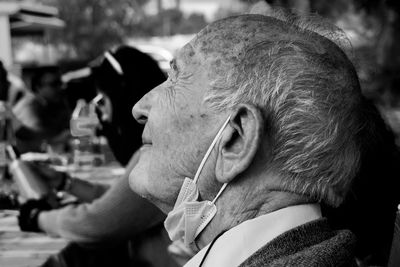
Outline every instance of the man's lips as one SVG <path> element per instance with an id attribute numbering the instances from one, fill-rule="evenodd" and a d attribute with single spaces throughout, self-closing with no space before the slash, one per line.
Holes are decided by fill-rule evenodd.
<path id="1" fill-rule="evenodd" d="M 152 146 L 152 144 L 150 143 L 143 143 L 141 147 L 140 148 L 141 151 L 147 150 L 151 148 Z"/>
<path id="2" fill-rule="evenodd" d="M 142 138 L 142 145 L 144 146 L 148 145 L 152 145 L 152 143 L 150 139 L 146 138 Z"/>

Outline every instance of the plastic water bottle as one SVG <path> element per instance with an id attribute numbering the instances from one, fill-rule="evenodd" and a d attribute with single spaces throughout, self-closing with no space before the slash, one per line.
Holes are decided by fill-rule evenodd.
<path id="1" fill-rule="evenodd" d="M 15 145 L 15 138 L 11 119 L 9 115 L 8 116 L 8 112 L 5 101 L 0 101 L 0 180 L 5 178 L 6 176 L 7 178 L 8 168 L 8 161 L 7 156 L 6 149 L 8 145 Z"/>
<path id="2" fill-rule="evenodd" d="M 98 143 L 97 141 L 98 139 L 95 134 L 96 129 L 99 125 L 99 121 L 95 111 L 95 106 L 91 103 L 86 103 L 84 99 L 80 99 L 77 103 L 72 115 L 70 123 L 70 127 L 71 133 L 74 138 L 72 141 L 73 153 L 73 160 L 75 167 L 83 169 L 88 169 L 94 165 L 98 165 L 98 159 L 101 158 L 101 151 L 97 148 Z"/>

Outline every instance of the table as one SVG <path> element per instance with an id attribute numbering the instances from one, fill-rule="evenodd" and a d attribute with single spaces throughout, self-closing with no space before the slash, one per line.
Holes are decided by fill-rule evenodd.
<path id="1" fill-rule="evenodd" d="M 21 232 L 19 228 L 16 216 L 17 212 L 0 211 L 0 266 L 9 267 L 37 267 L 44 263 L 49 256 L 56 253 L 66 246 L 67 241 L 60 238 L 52 238 L 45 235 L 46 234 Z"/>
<path id="2" fill-rule="evenodd" d="M 41 233 L 35 233 L 21 232 L 19 228 L 17 219 L 18 211 L 12 210 L 0 210 L 0 267 L 34 267 L 39 266 L 44 263 L 49 256 L 58 252 L 68 244 L 66 240 L 59 238 L 53 238 Z M 74 173 L 74 176 L 91 181 L 106 183 L 111 183 L 118 177 L 124 174 L 124 169 L 117 164 L 99 167 L 94 167 L 93 169 L 85 171 L 78 171 Z"/>

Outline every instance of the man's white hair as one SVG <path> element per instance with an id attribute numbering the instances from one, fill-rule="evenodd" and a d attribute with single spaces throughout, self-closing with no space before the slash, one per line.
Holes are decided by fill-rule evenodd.
<path id="1" fill-rule="evenodd" d="M 224 55 L 218 64 L 227 70 L 216 75 L 210 75 L 211 85 L 204 101 L 215 111 L 234 109 L 239 103 L 250 103 L 262 109 L 271 145 L 270 150 L 272 156 L 270 162 L 266 162 L 266 167 L 281 176 L 281 189 L 308 196 L 312 199 L 336 206 L 342 202 L 359 165 L 360 149 L 358 134 L 363 125 L 360 110 L 361 98 L 358 80 L 353 66 L 343 51 L 350 51 L 350 43 L 341 30 L 317 17 L 303 17 L 279 11 L 263 26 L 266 32 L 270 30 L 266 25 L 278 25 L 276 32 L 260 33 L 260 25 L 255 26 L 237 37 L 237 43 L 231 49 L 235 54 Z M 263 23 L 262 15 L 245 15 L 227 19 L 213 27 L 222 29 L 219 25 L 224 23 L 245 29 L 253 22 Z M 211 29 L 205 29 L 206 34 L 212 33 Z M 278 32 L 281 27 L 286 33 Z M 240 35 L 240 31 L 236 31 L 235 35 Z M 229 33 L 224 38 L 229 40 Z"/>

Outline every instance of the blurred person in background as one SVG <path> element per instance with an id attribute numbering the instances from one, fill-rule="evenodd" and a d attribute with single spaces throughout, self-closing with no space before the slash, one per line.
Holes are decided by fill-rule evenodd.
<path id="1" fill-rule="evenodd" d="M 103 126 L 103 131 L 116 158 L 124 165 L 131 159 L 124 176 L 110 187 L 100 184 L 92 183 L 65 175 L 48 169 L 37 169 L 43 178 L 54 188 L 59 191 L 65 191 L 77 197 L 81 203 L 67 206 L 59 209 L 50 210 L 48 204 L 43 201 L 29 201 L 21 207 L 19 222 L 22 230 L 44 232 L 52 236 L 58 236 L 96 249 L 91 251 L 78 246 L 70 246 L 58 255 L 51 258 L 47 266 L 58 266 L 65 261 L 67 266 L 124 266 L 128 264 L 139 266 L 176 266 L 167 253 L 166 247 L 169 241 L 160 222 L 165 217 L 157 208 L 131 191 L 129 187 L 128 175 L 140 156 L 141 134 L 143 127 L 134 120 L 131 114 L 131 108 L 143 95 L 163 81 L 165 77 L 155 61 L 147 55 L 133 48 L 121 46 L 114 52 L 106 52 L 105 56 L 92 65 L 92 75 L 100 92 L 104 95 L 106 108 L 99 111 L 99 116 Z"/>
<path id="2" fill-rule="evenodd" d="M 141 141 L 141 134 L 143 130 L 143 126 L 135 121 L 131 114 L 132 105 L 151 89 L 163 82 L 166 78 L 156 62 L 148 55 L 134 48 L 126 46 L 120 46 L 115 53 L 106 52 L 104 58 L 103 64 L 96 64 L 96 61 L 91 64 L 94 81 L 99 92 L 103 94 L 104 98 L 103 100 L 104 108 L 99 117 L 102 126 L 101 133 L 106 137 L 113 152 L 116 158 L 122 165 L 126 165 L 135 151 L 140 147 Z"/>
<path id="3" fill-rule="evenodd" d="M 53 67 L 43 67 L 38 69 L 32 77 L 31 84 L 31 89 L 32 93 L 26 95 L 12 108 L 16 119 L 19 123 L 15 130 L 17 141 L 17 146 L 21 152 L 34 151 L 41 151 L 43 148 L 43 143 L 53 143 L 66 142 L 68 134 L 71 111 L 67 103 L 66 98 L 62 91 L 62 83 L 60 78 L 60 74 L 57 68 Z"/>

